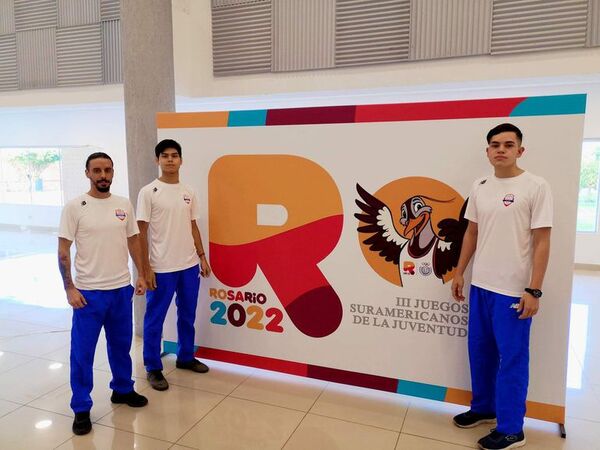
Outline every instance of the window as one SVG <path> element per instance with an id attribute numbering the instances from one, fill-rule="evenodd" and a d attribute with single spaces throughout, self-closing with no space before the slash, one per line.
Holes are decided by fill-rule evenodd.
<path id="1" fill-rule="evenodd" d="M 577 220 L 577 232 L 598 232 L 598 202 L 600 154 L 600 140 L 586 140 L 583 144 L 581 166 L 578 207 Z"/>
<path id="2" fill-rule="evenodd" d="M 0 204 L 48 205 L 62 206 L 61 171 L 60 162 L 62 153 L 56 148 L 1 148 L 0 153 Z"/>

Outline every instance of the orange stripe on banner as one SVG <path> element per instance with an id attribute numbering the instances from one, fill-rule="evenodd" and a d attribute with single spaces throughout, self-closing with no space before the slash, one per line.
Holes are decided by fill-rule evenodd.
<path id="1" fill-rule="evenodd" d="M 546 421 L 564 424 L 565 420 L 565 407 L 561 406 L 548 404 L 530 401 L 527 401 L 527 412 L 525 416 Z"/>
<path id="2" fill-rule="evenodd" d="M 229 112 L 225 111 L 226 112 L 211 112 L 189 113 L 156 113 L 156 120 L 157 128 L 161 129 L 168 128 L 191 128 L 214 127 L 227 127 L 228 123 Z"/>
<path id="3" fill-rule="evenodd" d="M 555 405 L 531 401 L 527 401 L 527 411 L 526 416 L 528 417 L 556 423 L 564 423 L 565 419 L 565 410 L 564 406 Z M 470 391 L 448 388 L 446 393 L 445 400 L 447 402 L 469 406 L 471 401 L 472 396 Z"/>
<path id="4" fill-rule="evenodd" d="M 467 391 L 458 389 L 448 388 L 446 394 L 444 401 L 447 402 L 452 403 L 469 406 L 472 398 L 472 395 L 470 391 Z"/>

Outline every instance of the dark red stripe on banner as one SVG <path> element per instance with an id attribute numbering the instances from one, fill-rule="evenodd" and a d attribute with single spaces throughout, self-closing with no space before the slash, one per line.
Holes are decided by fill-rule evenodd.
<path id="1" fill-rule="evenodd" d="M 355 119 L 356 106 L 337 106 L 333 107 L 319 107 L 301 108 L 279 109 L 272 109 L 267 111 L 266 126 L 287 125 L 318 124 L 345 123 L 353 123 Z"/>
<path id="2" fill-rule="evenodd" d="M 259 368 L 307 377 L 307 366 L 306 364 L 259 356 L 223 350 L 199 347 L 196 352 L 195 356 L 203 358 L 211 359 L 235 364 Z"/>
<path id="3" fill-rule="evenodd" d="M 380 122 L 403 121 L 432 120 L 497 117 L 508 117 L 514 108 L 526 98 L 521 96 L 520 98 L 453 101 L 399 104 L 377 105 L 360 105 L 356 107 L 356 122 Z"/>
<path id="4" fill-rule="evenodd" d="M 308 365 L 308 377 L 345 384 L 375 389 L 390 392 L 396 392 L 399 380 L 391 378 L 348 371 L 337 369 Z"/>

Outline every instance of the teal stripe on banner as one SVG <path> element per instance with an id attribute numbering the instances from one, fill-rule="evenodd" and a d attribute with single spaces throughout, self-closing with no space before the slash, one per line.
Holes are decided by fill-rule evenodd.
<path id="1" fill-rule="evenodd" d="M 228 127 L 251 126 L 264 126 L 266 122 L 267 110 L 249 110 L 245 111 L 230 111 L 228 121 Z"/>
<path id="2" fill-rule="evenodd" d="M 177 342 L 165 341 L 163 341 L 163 352 L 165 353 L 172 354 L 176 354 L 177 352 L 177 346 L 178 348 Z M 194 346 L 194 355 L 198 349 L 198 346 Z"/>
<path id="3" fill-rule="evenodd" d="M 528 116 L 558 115 L 581 114 L 585 113 L 586 107 L 586 94 L 575 94 L 571 95 L 561 95 L 551 96 L 529 97 L 524 100 L 514 108 L 510 115 L 511 117 Z"/>
<path id="4" fill-rule="evenodd" d="M 424 398 L 435 400 L 444 401 L 446 396 L 447 388 L 440 386 L 409 381 L 399 380 L 398 383 L 397 393 L 402 394 Z"/>

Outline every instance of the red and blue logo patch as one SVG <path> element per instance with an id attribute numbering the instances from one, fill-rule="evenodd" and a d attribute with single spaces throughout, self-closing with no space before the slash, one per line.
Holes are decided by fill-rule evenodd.
<path id="1" fill-rule="evenodd" d="M 126 212 L 124 210 L 120 209 L 116 209 L 115 211 L 115 215 L 119 220 L 124 221 L 127 216 Z"/>

